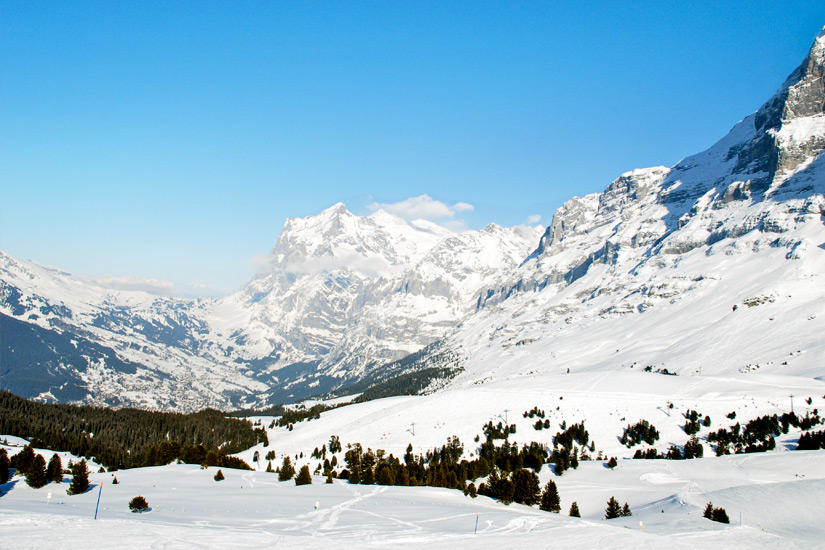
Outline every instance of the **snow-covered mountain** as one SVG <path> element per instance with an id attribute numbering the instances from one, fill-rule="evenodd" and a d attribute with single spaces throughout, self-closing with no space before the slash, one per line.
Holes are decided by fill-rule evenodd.
<path id="1" fill-rule="evenodd" d="M 380 210 L 365 218 L 352 214 L 340 203 L 313 217 L 287 220 L 265 270 L 237 292 L 220 300 L 183 300 L 136 291 L 112 290 L 101 282 L 0 255 L 3 334 L 2 387 L 24 395 L 50 399 L 160 408 L 236 407 L 297 398 L 337 388 L 363 376 L 367 368 L 414 352 L 442 336 L 444 331 L 473 311 L 479 288 L 496 283 L 507 270 L 516 266 L 537 242 L 541 229 L 489 227 L 456 235 L 437 224 L 421 220 L 409 222 Z"/>
<path id="2" fill-rule="evenodd" d="M 672 168 L 657 167 L 624 173 L 602 193 L 572 199 L 558 210 L 537 247 L 507 284 L 488 289 L 479 305 L 482 310 L 451 336 L 449 347 L 464 357 L 465 371 L 454 384 L 480 383 L 491 378 L 514 377 L 537 372 L 591 372 L 632 368 L 683 374 L 729 374 L 759 369 L 777 373 L 825 378 L 821 357 L 825 356 L 825 154 L 825 31 L 816 40 L 807 58 L 769 101 L 708 150 L 685 159 Z"/>
<path id="3" fill-rule="evenodd" d="M 541 374 L 628 370 L 726 375 L 756 371 L 823 379 L 821 360 L 825 352 L 825 154 L 825 32 L 817 38 L 807 58 L 770 100 L 707 150 L 672 166 L 627 171 L 600 193 L 571 199 L 558 210 L 546 231 L 494 226 L 455 234 L 427 221 L 408 222 L 382 211 L 360 218 L 338 204 L 316 216 L 288 220 L 270 256 L 270 264 L 239 292 L 219 300 L 183 300 L 107 288 L 104 284 L 0 255 L 0 311 L 3 324 L 1 385 L 23 395 L 121 405 L 168 408 L 228 407 L 294 399 L 339 388 L 383 373 L 400 374 L 450 360 L 454 388 Z"/>

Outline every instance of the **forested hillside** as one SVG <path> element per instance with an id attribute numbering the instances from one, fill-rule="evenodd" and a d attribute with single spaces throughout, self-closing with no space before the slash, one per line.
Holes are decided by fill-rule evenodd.
<path id="1" fill-rule="evenodd" d="M 209 461 L 226 464 L 226 455 L 247 449 L 262 441 L 267 442 L 265 430 L 254 428 L 249 422 L 225 417 L 220 411 L 207 409 L 193 414 L 165 413 L 126 409 L 115 410 L 90 406 L 46 404 L 30 401 L 5 391 L 0 391 L 0 433 L 31 439 L 35 447 L 69 451 L 78 456 L 92 458 L 109 468 L 125 468 L 168 463 L 177 458 L 194 463 L 206 462 L 210 451 Z"/>

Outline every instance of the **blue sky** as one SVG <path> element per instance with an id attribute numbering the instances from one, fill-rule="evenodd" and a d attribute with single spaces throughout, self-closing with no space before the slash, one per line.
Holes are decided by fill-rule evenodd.
<path id="1" fill-rule="evenodd" d="M 368 214 L 376 204 L 392 205 L 427 194 L 442 223 L 478 229 L 490 222 L 513 226 L 538 218 L 547 225 L 555 209 L 572 196 L 603 190 L 620 173 L 638 167 L 672 164 L 707 147 L 770 97 L 803 58 L 825 21 L 825 2 L 647 2 L 46 2 L 6 0 L 0 8 L 0 248 L 13 255 L 84 275 L 153 278 L 172 282 L 180 294 L 204 284 L 223 292 L 239 287 L 255 273 L 254 259 L 273 247 L 285 218 L 312 215 L 341 200 L 356 214 Z"/>

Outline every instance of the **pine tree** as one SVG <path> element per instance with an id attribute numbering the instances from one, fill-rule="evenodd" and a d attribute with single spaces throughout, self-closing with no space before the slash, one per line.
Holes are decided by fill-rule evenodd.
<path id="1" fill-rule="evenodd" d="M 271 461 L 268 461 L 267 467 L 265 471 L 268 472 L 272 473 L 273 471 L 271 464 Z"/>
<path id="2" fill-rule="evenodd" d="M 730 522 L 729 518 L 724 508 L 715 508 L 712 513 L 712 520 L 720 523 L 729 524 Z"/>
<path id="3" fill-rule="evenodd" d="M 11 467 L 15 468 L 17 474 L 24 475 L 27 473 L 30 466 L 35 457 L 34 449 L 30 445 L 26 445 L 20 452 L 13 456 L 10 460 Z"/>
<path id="4" fill-rule="evenodd" d="M 116 476 L 113 479 L 112 484 L 119 484 L 119 482 Z"/>
<path id="5" fill-rule="evenodd" d="M 326 482 L 324 483 L 328 484 L 332 484 L 333 483 L 333 479 L 332 472 L 331 470 L 327 473 Z"/>
<path id="6" fill-rule="evenodd" d="M 216 481 L 221 481 L 225 479 L 224 475 L 220 469 L 219 469 L 213 478 Z"/>
<path id="7" fill-rule="evenodd" d="M 304 485 L 312 483 L 312 479 L 308 465 L 302 466 L 298 475 L 295 479 L 295 485 Z"/>
<path id="8" fill-rule="evenodd" d="M 62 462 L 58 454 L 54 453 L 49 461 L 46 472 L 46 475 L 49 481 L 53 482 L 58 483 L 62 482 L 63 478 L 63 471 Z"/>
<path id="9" fill-rule="evenodd" d="M 518 503 L 530 506 L 539 503 L 541 499 L 539 481 L 538 476 L 531 470 L 522 468 L 512 473 L 512 479 L 514 488 L 513 500 Z"/>
<path id="10" fill-rule="evenodd" d="M 66 493 L 70 495 L 77 495 L 86 492 L 90 486 L 88 477 L 89 473 L 85 458 L 80 462 L 72 466 L 72 481 Z"/>
<path id="11" fill-rule="evenodd" d="M 33 488 L 40 488 L 46 485 L 48 478 L 46 474 L 46 462 L 42 455 L 37 454 L 26 472 L 26 483 Z"/>
<path id="12" fill-rule="evenodd" d="M 621 517 L 622 509 L 615 497 L 611 496 L 607 504 L 605 511 L 605 519 L 612 519 L 616 518 Z"/>
<path id="13" fill-rule="evenodd" d="M 611 457 L 608 462 L 608 467 L 612 469 L 616 467 L 617 465 L 617 461 L 616 457 Z"/>
<path id="14" fill-rule="evenodd" d="M 556 485 L 553 480 L 549 480 L 545 486 L 541 498 L 540 509 L 548 512 L 559 513 L 560 509 L 560 500 Z"/>
<path id="15" fill-rule="evenodd" d="M 621 511 L 621 516 L 624 517 L 628 517 L 632 516 L 632 513 L 627 502 L 626 502 L 623 507 Z"/>
<path id="16" fill-rule="evenodd" d="M 576 501 L 574 501 L 571 505 L 569 512 L 569 516 L 574 517 L 581 517 L 579 509 Z"/>
<path id="17" fill-rule="evenodd" d="M 129 503 L 129 509 L 134 513 L 141 513 L 149 509 L 148 503 L 144 497 L 139 495 L 133 498 Z"/>
<path id="18" fill-rule="evenodd" d="M 280 469 L 279 476 L 279 481 L 286 481 L 293 478 L 295 474 L 295 470 L 292 464 L 289 456 L 284 456 Z"/>
<path id="19" fill-rule="evenodd" d="M 703 516 L 704 518 L 712 520 L 713 518 L 712 513 L 713 515 L 713 507 L 712 502 L 708 502 L 705 509 L 704 508 Z"/>
<path id="20" fill-rule="evenodd" d="M 10 477 L 10 460 L 7 452 L 5 448 L 0 448 L 0 484 L 4 484 L 7 483 Z"/>

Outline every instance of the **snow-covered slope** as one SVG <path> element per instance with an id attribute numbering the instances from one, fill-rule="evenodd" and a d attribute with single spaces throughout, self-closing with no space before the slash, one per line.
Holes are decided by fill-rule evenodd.
<path id="1" fill-rule="evenodd" d="M 825 33 L 818 38 L 803 64 L 761 109 L 736 125 L 727 136 L 704 152 L 685 159 L 672 168 L 658 167 L 627 172 L 600 193 L 572 199 L 558 210 L 539 245 L 506 284 L 486 290 L 479 311 L 450 336 L 446 345 L 464 358 L 465 372 L 452 383 L 459 387 L 538 372 L 599 372 L 626 369 L 726 375 L 757 370 L 822 379 L 825 375 L 821 359 L 825 354 L 825 183 L 825 92 L 822 76 L 825 71 Z"/>

